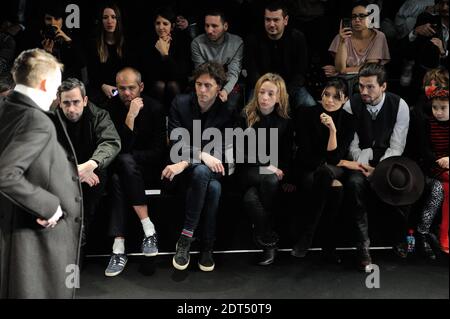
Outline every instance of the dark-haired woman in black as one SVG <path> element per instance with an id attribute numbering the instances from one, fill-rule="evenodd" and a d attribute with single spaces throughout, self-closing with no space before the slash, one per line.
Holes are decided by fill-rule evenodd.
<path id="1" fill-rule="evenodd" d="M 190 44 L 191 40 L 186 34 L 175 29 L 176 16 L 174 12 L 167 8 L 160 8 L 156 12 L 153 22 L 153 31 L 150 39 L 144 39 L 139 42 L 144 45 L 140 49 L 139 66 L 143 74 L 144 79 L 149 85 L 149 94 L 153 96 L 161 102 L 165 107 L 167 113 L 173 99 L 178 94 L 182 93 L 187 85 L 188 79 L 192 69 Z"/>
<path id="2" fill-rule="evenodd" d="M 126 48 L 121 12 L 119 8 L 116 4 L 111 3 L 105 5 L 101 8 L 100 13 L 98 29 L 95 41 L 91 43 L 90 49 L 88 53 L 88 73 L 89 79 L 88 92 L 90 100 L 101 106 L 105 106 L 106 102 L 117 94 L 116 79 L 116 74 L 123 68 L 129 65 L 129 52 Z"/>
<path id="3" fill-rule="evenodd" d="M 344 160 L 354 135 L 353 122 L 352 116 L 342 109 L 343 104 L 347 101 L 347 89 L 345 83 L 338 79 L 328 81 L 323 91 L 321 103 L 311 108 L 300 109 L 296 115 L 295 121 L 297 153 L 295 160 L 296 182 L 308 201 L 303 208 L 301 219 L 300 239 L 293 248 L 292 255 L 296 257 L 304 257 L 311 246 L 319 224 L 321 224 L 321 230 L 328 235 L 322 245 L 325 256 L 337 262 L 341 262 L 335 253 L 334 230 L 336 217 L 342 202 L 343 192 L 343 186 L 340 180 L 344 173 L 343 167 L 350 169 L 361 170 L 358 163 Z"/>

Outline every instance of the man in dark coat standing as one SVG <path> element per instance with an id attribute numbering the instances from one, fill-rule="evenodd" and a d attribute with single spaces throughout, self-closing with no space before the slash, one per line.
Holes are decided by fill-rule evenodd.
<path id="1" fill-rule="evenodd" d="M 0 105 L 0 298 L 73 298 L 79 283 L 78 263 L 83 212 L 81 190 L 73 148 L 66 133 L 62 141 L 69 145 L 70 155 L 58 141 L 54 122 L 59 123 L 62 119 L 48 110 L 56 95 L 57 90 L 61 82 L 61 66 L 53 56 L 40 49 L 35 49 L 22 52 L 15 62 L 11 72 L 17 85 L 14 90 Z"/>

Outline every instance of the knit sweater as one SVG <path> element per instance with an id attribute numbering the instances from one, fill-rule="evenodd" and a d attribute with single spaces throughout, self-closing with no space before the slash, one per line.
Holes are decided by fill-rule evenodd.
<path id="1" fill-rule="evenodd" d="M 202 34 L 194 39 L 191 44 L 192 61 L 193 61 L 195 68 L 206 62 L 213 61 L 222 64 L 227 72 L 227 82 L 224 86 L 224 90 L 229 94 L 233 89 L 237 82 L 242 69 L 243 51 L 244 46 L 243 41 L 239 36 L 228 33 L 225 33 L 223 41 L 220 44 L 209 40 L 206 34 Z"/>
<path id="2" fill-rule="evenodd" d="M 449 140 L 449 121 L 439 122 L 433 117 L 429 118 L 430 126 L 430 137 L 432 150 L 436 157 L 438 159 L 449 156 L 448 144 Z M 435 165 L 432 169 L 432 173 L 436 176 L 441 174 L 445 170 L 438 166 L 440 165 Z"/>

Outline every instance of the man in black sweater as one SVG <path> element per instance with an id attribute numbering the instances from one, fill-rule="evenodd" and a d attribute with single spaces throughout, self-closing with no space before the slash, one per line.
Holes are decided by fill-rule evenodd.
<path id="1" fill-rule="evenodd" d="M 146 256 L 155 256 L 158 252 L 155 228 L 149 217 L 147 203 L 145 195 L 145 186 L 158 179 L 162 167 L 166 142 L 166 132 L 164 112 L 161 104 L 154 99 L 141 95 L 144 88 L 140 72 L 132 68 L 126 68 L 118 72 L 116 79 L 116 85 L 118 89 L 118 95 L 109 101 L 107 107 L 116 128 L 121 138 L 122 149 L 114 164 L 114 173 L 112 177 L 112 217 L 109 234 L 115 238 L 111 260 L 105 272 L 105 276 L 115 276 L 124 270 L 127 259 L 124 246 L 125 224 L 125 218 L 128 206 L 131 205 L 141 221 L 145 235 L 142 245 L 142 253 Z"/>
<path id="2" fill-rule="evenodd" d="M 307 70 L 308 61 L 306 40 L 303 33 L 295 29 L 287 29 L 289 18 L 286 7 L 282 4 L 277 2 L 266 5 L 264 17 L 265 33 L 258 36 L 250 36 L 246 44 L 246 59 L 245 63 L 248 73 L 250 87 L 254 87 L 257 80 L 264 74 L 269 72 L 280 74 L 286 82 L 290 98 L 291 105 L 294 109 L 300 106 L 312 106 L 316 104 L 313 98 L 308 92 L 305 87 L 305 78 Z"/>

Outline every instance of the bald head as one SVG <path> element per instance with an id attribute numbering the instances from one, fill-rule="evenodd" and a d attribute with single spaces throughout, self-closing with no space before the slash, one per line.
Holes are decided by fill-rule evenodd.
<path id="1" fill-rule="evenodd" d="M 117 73 L 116 80 L 116 84 L 119 94 L 119 96 L 123 103 L 128 107 L 133 99 L 140 97 L 141 93 L 144 88 L 144 84 L 142 80 L 140 72 L 135 69 L 131 68 L 125 68 Z"/>
<path id="2" fill-rule="evenodd" d="M 118 72 L 116 76 L 116 83 L 120 82 L 119 81 L 119 79 L 126 79 L 134 81 L 139 84 L 142 82 L 142 78 L 141 73 L 137 70 L 133 68 L 129 67 L 126 67 Z"/>

